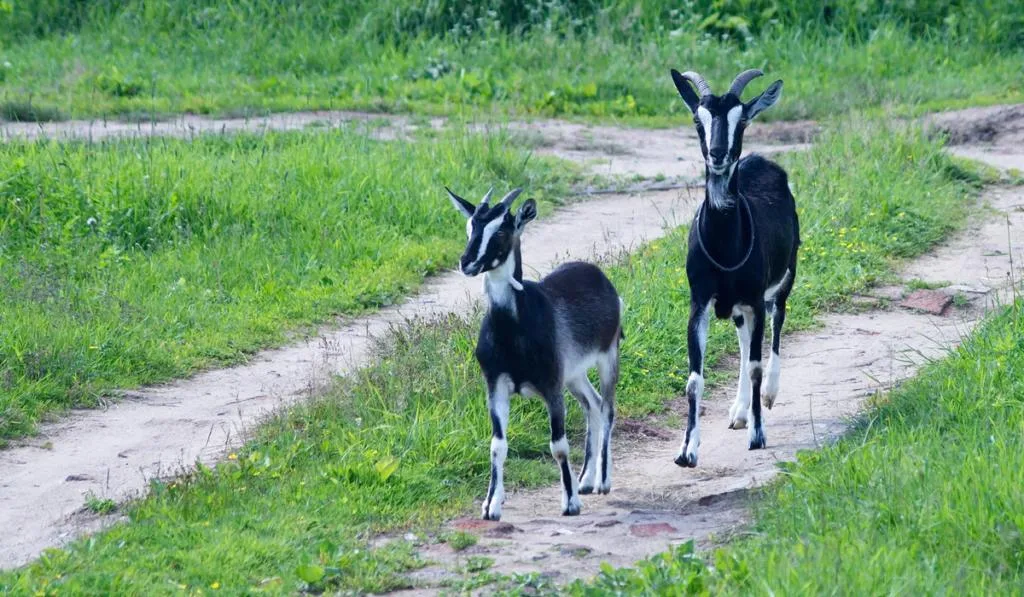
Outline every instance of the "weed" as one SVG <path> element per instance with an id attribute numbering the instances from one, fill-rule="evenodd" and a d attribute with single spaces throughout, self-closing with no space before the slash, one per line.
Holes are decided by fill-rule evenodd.
<path id="1" fill-rule="evenodd" d="M 455 531 L 443 535 L 440 539 L 451 547 L 456 551 L 462 551 L 476 544 L 478 540 L 475 535 L 462 531 Z"/>
<path id="2" fill-rule="evenodd" d="M 53 107 L 35 104 L 30 101 L 5 101 L 0 104 L 0 120 L 5 120 L 15 122 L 44 122 L 65 120 L 66 116 L 59 110 Z"/>
<path id="3" fill-rule="evenodd" d="M 912 291 L 921 289 L 932 290 L 942 288 L 950 285 L 950 281 L 935 281 L 931 282 L 918 278 L 914 278 L 906 282 L 907 288 Z"/>
<path id="4" fill-rule="evenodd" d="M 89 492 L 86 496 L 85 506 L 90 511 L 96 514 L 103 515 L 109 514 L 113 512 L 117 509 L 117 504 L 112 499 L 106 498 L 100 498 Z"/>
<path id="5" fill-rule="evenodd" d="M 472 556 L 467 559 L 465 567 L 466 572 L 471 573 L 477 573 L 491 568 L 494 564 L 493 558 L 482 556 Z"/>

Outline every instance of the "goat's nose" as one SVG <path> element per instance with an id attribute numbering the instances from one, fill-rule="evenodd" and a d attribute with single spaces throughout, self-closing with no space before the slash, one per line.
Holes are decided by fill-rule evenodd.
<path id="1" fill-rule="evenodd" d="M 727 149 L 723 147 L 714 147 L 710 149 L 709 154 L 713 162 L 720 163 L 726 158 Z"/>

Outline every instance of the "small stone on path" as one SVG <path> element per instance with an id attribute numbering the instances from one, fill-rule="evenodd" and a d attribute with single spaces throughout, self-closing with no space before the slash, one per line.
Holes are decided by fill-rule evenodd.
<path id="1" fill-rule="evenodd" d="M 941 291 L 925 289 L 920 289 L 912 292 L 900 303 L 902 307 L 908 308 L 936 315 L 941 315 L 952 302 L 953 298 Z"/>
<path id="2" fill-rule="evenodd" d="M 667 523 L 660 522 L 658 523 L 647 523 L 635 524 L 630 527 L 631 534 L 638 537 L 653 537 L 658 535 L 677 532 L 677 529 Z"/>

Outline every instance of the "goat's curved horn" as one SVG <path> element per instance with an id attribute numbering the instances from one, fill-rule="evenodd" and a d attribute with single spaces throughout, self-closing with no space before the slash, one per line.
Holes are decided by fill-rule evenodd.
<path id="1" fill-rule="evenodd" d="M 484 196 L 480 204 L 481 205 L 487 205 L 492 196 L 494 188 L 492 187 L 491 187 Z"/>
<path id="2" fill-rule="evenodd" d="M 695 85 L 701 97 L 707 96 L 712 94 L 711 88 L 701 75 L 693 71 L 687 71 L 681 74 L 681 76 Z"/>
<path id="3" fill-rule="evenodd" d="M 507 207 L 511 206 L 512 202 L 519 196 L 522 191 L 521 188 L 515 188 L 502 198 L 503 199 L 499 202 Z"/>
<path id="4" fill-rule="evenodd" d="M 743 91 L 747 84 L 752 80 L 763 75 L 763 71 L 756 69 L 748 69 L 739 74 L 732 83 L 727 93 L 734 94 L 737 98 L 741 97 Z"/>

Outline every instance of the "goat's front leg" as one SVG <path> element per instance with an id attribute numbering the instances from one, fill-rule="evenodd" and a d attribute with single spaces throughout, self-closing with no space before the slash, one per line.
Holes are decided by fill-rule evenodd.
<path id="1" fill-rule="evenodd" d="M 561 386 L 543 393 L 549 411 L 551 434 L 550 447 L 551 453 L 559 468 L 562 487 L 562 514 L 569 516 L 579 515 L 581 508 L 577 479 L 572 473 L 569 458 L 569 445 L 565 435 L 565 408 Z"/>
<path id="2" fill-rule="evenodd" d="M 504 498 L 503 477 L 503 469 L 507 454 L 507 433 L 509 417 L 509 400 L 511 392 L 511 385 L 505 376 L 501 376 L 497 379 L 488 383 L 488 404 L 492 427 L 492 434 L 490 450 L 491 460 L 491 470 L 488 491 L 482 507 L 482 518 L 489 520 L 500 520 Z"/>
<path id="3" fill-rule="evenodd" d="M 760 398 L 763 373 L 761 362 L 762 350 L 765 322 L 765 313 L 763 305 L 754 305 L 753 310 L 753 328 L 751 332 L 748 369 L 751 389 L 750 402 L 753 421 L 749 431 L 749 450 L 763 449 L 766 445 L 762 413 L 762 406 Z"/>
<path id="4" fill-rule="evenodd" d="M 750 380 L 748 368 L 750 343 L 753 323 L 753 319 L 749 307 L 739 306 L 734 308 L 733 321 L 736 327 L 740 351 L 740 368 L 737 393 L 735 400 L 730 410 L 729 429 L 746 429 L 749 416 L 751 396 Z"/>
<path id="5" fill-rule="evenodd" d="M 710 310 L 710 303 L 703 304 L 692 300 L 688 328 L 688 350 L 690 374 L 686 386 L 686 391 L 689 413 L 685 436 L 675 463 L 682 467 L 695 467 L 697 463 L 697 451 L 700 443 L 699 420 L 699 409 L 704 385 L 703 370 L 703 361 L 706 348 Z"/>

